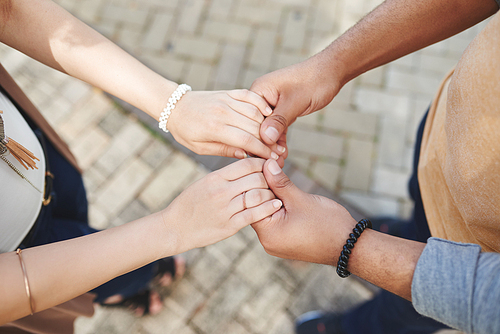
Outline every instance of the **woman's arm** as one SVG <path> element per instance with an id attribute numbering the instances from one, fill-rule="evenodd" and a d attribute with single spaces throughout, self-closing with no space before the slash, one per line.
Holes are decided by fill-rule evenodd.
<path id="1" fill-rule="evenodd" d="M 157 120 L 171 95 L 178 86 L 150 69 L 93 29 L 50 0 L 0 0 L 0 41 L 49 66 L 95 86 L 133 105 Z M 167 126 L 174 136 L 182 144 L 200 154 L 220 155 L 243 158 L 247 152 L 266 158 L 276 157 L 271 149 L 260 141 L 259 128 L 264 115 L 269 115 L 271 110 L 262 98 L 253 93 L 245 91 L 230 92 L 188 92 L 179 102 L 173 112 Z M 273 150 L 278 155 L 284 153 L 274 145 Z"/>
<path id="2" fill-rule="evenodd" d="M 269 189 L 261 171 L 264 159 L 244 159 L 206 176 L 189 187 L 164 210 L 133 222 L 117 227 L 79 238 L 27 249 L 22 254 L 36 311 L 41 311 L 76 297 L 118 276 L 158 259 L 180 253 L 196 247 L 202 247 L 224 239 L 234 234 L 243 227 L 266 217 L 278 210 L 281 205 Z M 29 301 L 25 289 L 23 273 L 18 256 L 15 252 L 0 254 L 0 295 L 2 299 L 0 306 L 0 325 L 25 316 L 30 313 Z M 246 191 L 244 207 L 243 196 Z"/>

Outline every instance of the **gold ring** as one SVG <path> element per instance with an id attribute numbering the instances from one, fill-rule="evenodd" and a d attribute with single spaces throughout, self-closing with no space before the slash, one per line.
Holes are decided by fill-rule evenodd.
<path id="1" fill-rule="evenodd" d="M 244 192 L 243 195 L 243 206 L 244 210 L 247 209 L 246 202 L 246 192 Z"/>

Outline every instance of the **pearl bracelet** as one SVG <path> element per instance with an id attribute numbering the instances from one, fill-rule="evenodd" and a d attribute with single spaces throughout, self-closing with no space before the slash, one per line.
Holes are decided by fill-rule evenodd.
<path id="1" fill-rule="evenodd" d="M 159 128 L 168 133 L 169 131 L 166 126 L 167 126 L 167 121 L 170 116 L 172 111 L 175 107 L 176 103 L 180 100 L 183 95 L 193 89 L 189 85 L 185 84 L 180 84 L 177 88 L 172 94 L 168 100 L 167 106 L 163 110 L 159 118 Z"/>

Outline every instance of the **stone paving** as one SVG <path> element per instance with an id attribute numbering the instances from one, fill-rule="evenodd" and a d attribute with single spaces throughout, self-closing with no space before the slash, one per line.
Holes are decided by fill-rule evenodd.
<path id="1" fill-rule="evenodd" d="M 57 0 L 61 5 L 166 77 L 177 82 L 184 82 L 199 90 L 248 88 L 255 78 L 268 72 L 300 61 L 319 51 L 378 4 L 378 0 Z M 412 209 L 405 186 L 410 172 L 415 130 L 442 77 L 458 60 L 461 53 L 479 30 L 479 25 L 452 38 L 365 74 L 345 86 L 331 104 L 317 113 L 299 119 L 290 129 L 289 142 L 290 153 L 285 170 L 302 190 L 337 199 L 350 208 L 357 219 L 362 211 L 369 216 L 384 215 L 407 217 Z M 163 208 L 188 185 L 232 160 L 212 157 L 200 157 L 180 147 L 170 136 L 157 132 L 156 123 L 130 107 L 79 81 L 47 68 L 0 44 L 0 60 L 71 147 L 84 170 L 84 178 L 89 194 L 91 225 L 100 229 L 122 224 Z M 123 309 L 97 308 L 94 318 L 77 320 L 77 333 L 177 333 L 181 334 L 236 333 L 293 333 L 293 319 L 302 313 L 317 308 L 341 311 L 371 296 L 376 289 L 355 278 L 339 279 L 330 267 L 282 260 L 269 256 L 264 252 L 251 228 L 245 228 L 236 235 L 218 244 L 186 253 L 189 267 L 185 277 L 170 288 L 162 291 L 165 307 L 161 314 L 136 319 Z"/>

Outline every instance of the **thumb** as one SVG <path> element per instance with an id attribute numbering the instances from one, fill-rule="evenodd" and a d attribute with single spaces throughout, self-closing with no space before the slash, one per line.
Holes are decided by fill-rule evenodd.
<path id="1" fill-rule="evenodd" d="M 263 169 L 263 173 L 269 187 L 273 192 L 277 198 L 281 199 L 284 205 L 286 202 L 290 202 L 301 190 L 295 185 L 281 169 L 275 159 L 270 159 L 265 162 Z"/>
<path id="2" fill-rule="evenodd" d="M 274 110 L 272 114 L 265 119 L 261 125 L 260 130 L 260 135 L 263 141 L 267 144 L 272 144 L 276 143 L 289 126 L 294 122 L 297 117 L 298 113 L 296 112 L 297 106 L 292 103 L 291 99 L 280 99 Z"/>

